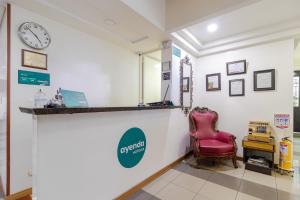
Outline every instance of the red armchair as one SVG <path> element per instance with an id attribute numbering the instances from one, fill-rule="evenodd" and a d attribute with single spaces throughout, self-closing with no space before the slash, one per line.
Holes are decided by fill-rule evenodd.
<path id="1" fill-rule="evenodd" d="M 209 158 L 228 158 L 232 159 L 233 164 L 235 168 L 237 168 L 236 155 L 237 150 L 237 146 L 235 141 L 236 137 L 232 134 L 221 131 L 217 131 L 215 128 L 218 118 L 218 113 L 207 108 L 202 108 L 196 107 L 190 112 L 189 116 L 190 124 L 190 128 L 191 144 L 193 149 L 193 153 L 196 158 L 211 157 Z"/>

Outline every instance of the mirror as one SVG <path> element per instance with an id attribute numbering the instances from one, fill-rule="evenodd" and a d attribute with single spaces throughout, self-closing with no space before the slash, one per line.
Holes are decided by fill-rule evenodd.
<path id="1" fill-rule="evenodd" d="M 180 62 L 180 101 L 182 108 L 186 114 L 187 114 L 192 107 L 193 97 L 193 81 L 192 77 L 193 77 L 192 65 L 188 56 L 185 56 Z"/>

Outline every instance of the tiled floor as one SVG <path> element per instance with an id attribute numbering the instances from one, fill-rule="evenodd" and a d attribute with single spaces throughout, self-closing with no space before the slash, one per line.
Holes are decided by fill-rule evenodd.
<path id="1" fill-rule="evenodd" d="M 214 165 L 201 164 L 200 169 L 197 169 L 187 164 L 187 162 L 191 163 L 193 159 L 191 156 L 188 161 L 184 161 L 158 178 L 128 199 L 131 200 L 213 200 L 300 200 L 300 187 L 299 166 L 295 166 L 297 169 L 293 178 L 288 176 L 275 173 L 271 176 L 266 175 L 246 170 L 244 170 L 244 166 L 242 162 L 238 162 L 239 166 L 239 169 L 234 169 L 231 162 L 223 161 Z"/>
<path id="2" fill-rule="evenodd" d="M 294 160 L 298 160 L 300 163 L 300 137 L 295 137 L 294 135 L 293 146 L 293 156 Z"/>

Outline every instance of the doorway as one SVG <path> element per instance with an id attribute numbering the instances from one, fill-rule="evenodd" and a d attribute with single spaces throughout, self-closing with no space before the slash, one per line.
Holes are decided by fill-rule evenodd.
<path id="1" fill-rule="evenodd" d="M 294 163 L 300 165 L 300 44 L 299 40 L 295 40 L 294 64 L 294 68 L 293 87 L 293 109 L 294 115 L 293 122 L 294 126 L 293 149 L 293 153 Z"/>

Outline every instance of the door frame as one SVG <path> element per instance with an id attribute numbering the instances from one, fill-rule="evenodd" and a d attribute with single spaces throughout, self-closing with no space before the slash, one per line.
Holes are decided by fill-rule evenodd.
<path id="1" fill-rule="evenodd" d="M 294 77 L 298 76 L 300 80 L 300 70 L 296 70 L 295 72 L 294 70 L 294 76 L 292 77 Z M 295 115 L 297 114 L 294 113 L 293 121 L 294 123 L 294 128 L 293 132 L 295 132 L 295 126 L 296 128 L 295 123 Z M 299 97 L 299 101 L 298 104 L 299 102 L 298 106 L 299 105 L 297 109 L 299 109 L 299 113 L 300 111 L 300 99 Z M 295 109 L 296 109 L 293 105 L 293 109 L 295 113 Z M 299 95 L 300 93 L 300 86 L 299 88 Z"/>

